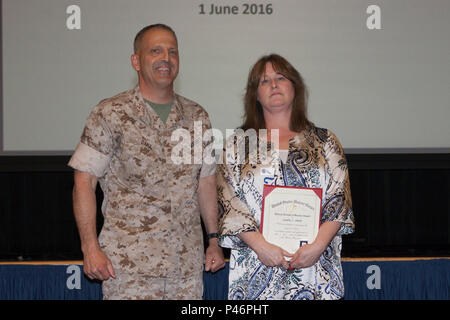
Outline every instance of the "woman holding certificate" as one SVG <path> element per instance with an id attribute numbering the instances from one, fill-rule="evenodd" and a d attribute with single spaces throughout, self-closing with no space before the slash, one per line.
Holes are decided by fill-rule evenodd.
<path id="1" fill-rule="evenodd" d="M 220 228 L 220 246 L 231 248 L 228 299 L 341 299 L 344 295 L 342 269 L 340 257 L 341 236 L 354 232 L 354 227 L 348 171 L 343 149 L 334 134 L 328 130 L 317 127 L 306 118 L 307 90 L 302 78 L 296 69 L 281 56 L 273 54 L 259 59 L 250 71 L 245 96 L 245 114 L 243 126 L 228 139 L 224 151 L 223 164 L 218 166 L 218 190 L 221 215 Z"/>

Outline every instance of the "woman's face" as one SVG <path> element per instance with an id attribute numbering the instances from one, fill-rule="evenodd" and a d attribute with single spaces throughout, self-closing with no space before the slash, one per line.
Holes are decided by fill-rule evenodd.
<path id="1" fill-rule="evenodd" d="M 257 99 L 261 104 L 265 112 L 270 112 L 285 111 L 292 108 L 293 102 L 295 95 L 295 90 L 292 82 L 281 74 L 274 71 L 271 63 L 269 61 L 266 65 L 264 74 L 261 76 L 257 91 Z"/>

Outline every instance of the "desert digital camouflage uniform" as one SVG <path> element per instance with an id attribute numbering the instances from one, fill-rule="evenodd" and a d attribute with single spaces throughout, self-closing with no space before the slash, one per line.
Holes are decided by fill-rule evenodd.
<path id="1" fill-rule="evenodd" d="M 212 155 L 212 139 L 202 139 L 203 132 L 210 127 L 209 115 L 201 106 L 175 93 L 174 104 L 166 123 L 162 122 L 152 108 L 145 103 L 138 87 L 99 102 L 88 118 L 80 141 L 68 165 L 76 169 L 97 176 L 104 195 L 102 206 L 104 224 L 99 237 L 100 246 L 111 260 L 117 277 L 103 282 L 103 299 L 201 299 L 203 291 L 202 277 L 204 257 L 203 238 L 197 192 L 199 178 L 215 174 L 215 164 L 207 158 L 194 161 L 194 157 L 187 163 L 176 164 L 171 157 L 172 153 L 183 155 L 182 150 L 188 150 L 184 155 L 193 155 L 195 142 L 201 144 L 205 155 Z M 174 135 L 177 139 L 172 140 L 172 133 L 181 128 L 188 136 Z"/>

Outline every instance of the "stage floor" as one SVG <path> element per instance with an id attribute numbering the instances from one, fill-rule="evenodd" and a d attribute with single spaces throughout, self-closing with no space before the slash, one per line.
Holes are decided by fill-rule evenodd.
<path id="1" fill-rule="evenodd" d="M 425 300 L 429 299 L 438 300 L 450 300 L 450 257 L 439 257 L 417 258 L 407 257 L 409 258 L 346 258 L 342 259 L 344 275 L 345 300 Z M 100 283 L 91 281 L 84 276 L 82 268 L 82 261 L 28 261 L 0 262 L 0 300 L 98 300 L 102 298 L 101 287 Z M 225 268 L 213 274 L 208 272 L 204 272 L 204 300 L 226 300 L 227 296 L 229 262 Z"/>

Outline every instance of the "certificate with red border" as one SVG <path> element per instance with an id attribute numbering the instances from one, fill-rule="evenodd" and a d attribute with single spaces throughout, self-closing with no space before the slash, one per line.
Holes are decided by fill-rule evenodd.
<path id="1" fill-rule="evenodd" d="M 267 241 L 280 247 L 291 253 L 295 253 L 302 245 L 312 243 L 316 238 L 319 228 L 321 215 L 322 197 L 322 189 L 318 188 L 310 188 L 279 186 L 264 185 L 263 194 L 263 201 L 260 228 L 262 234 Z"/>

